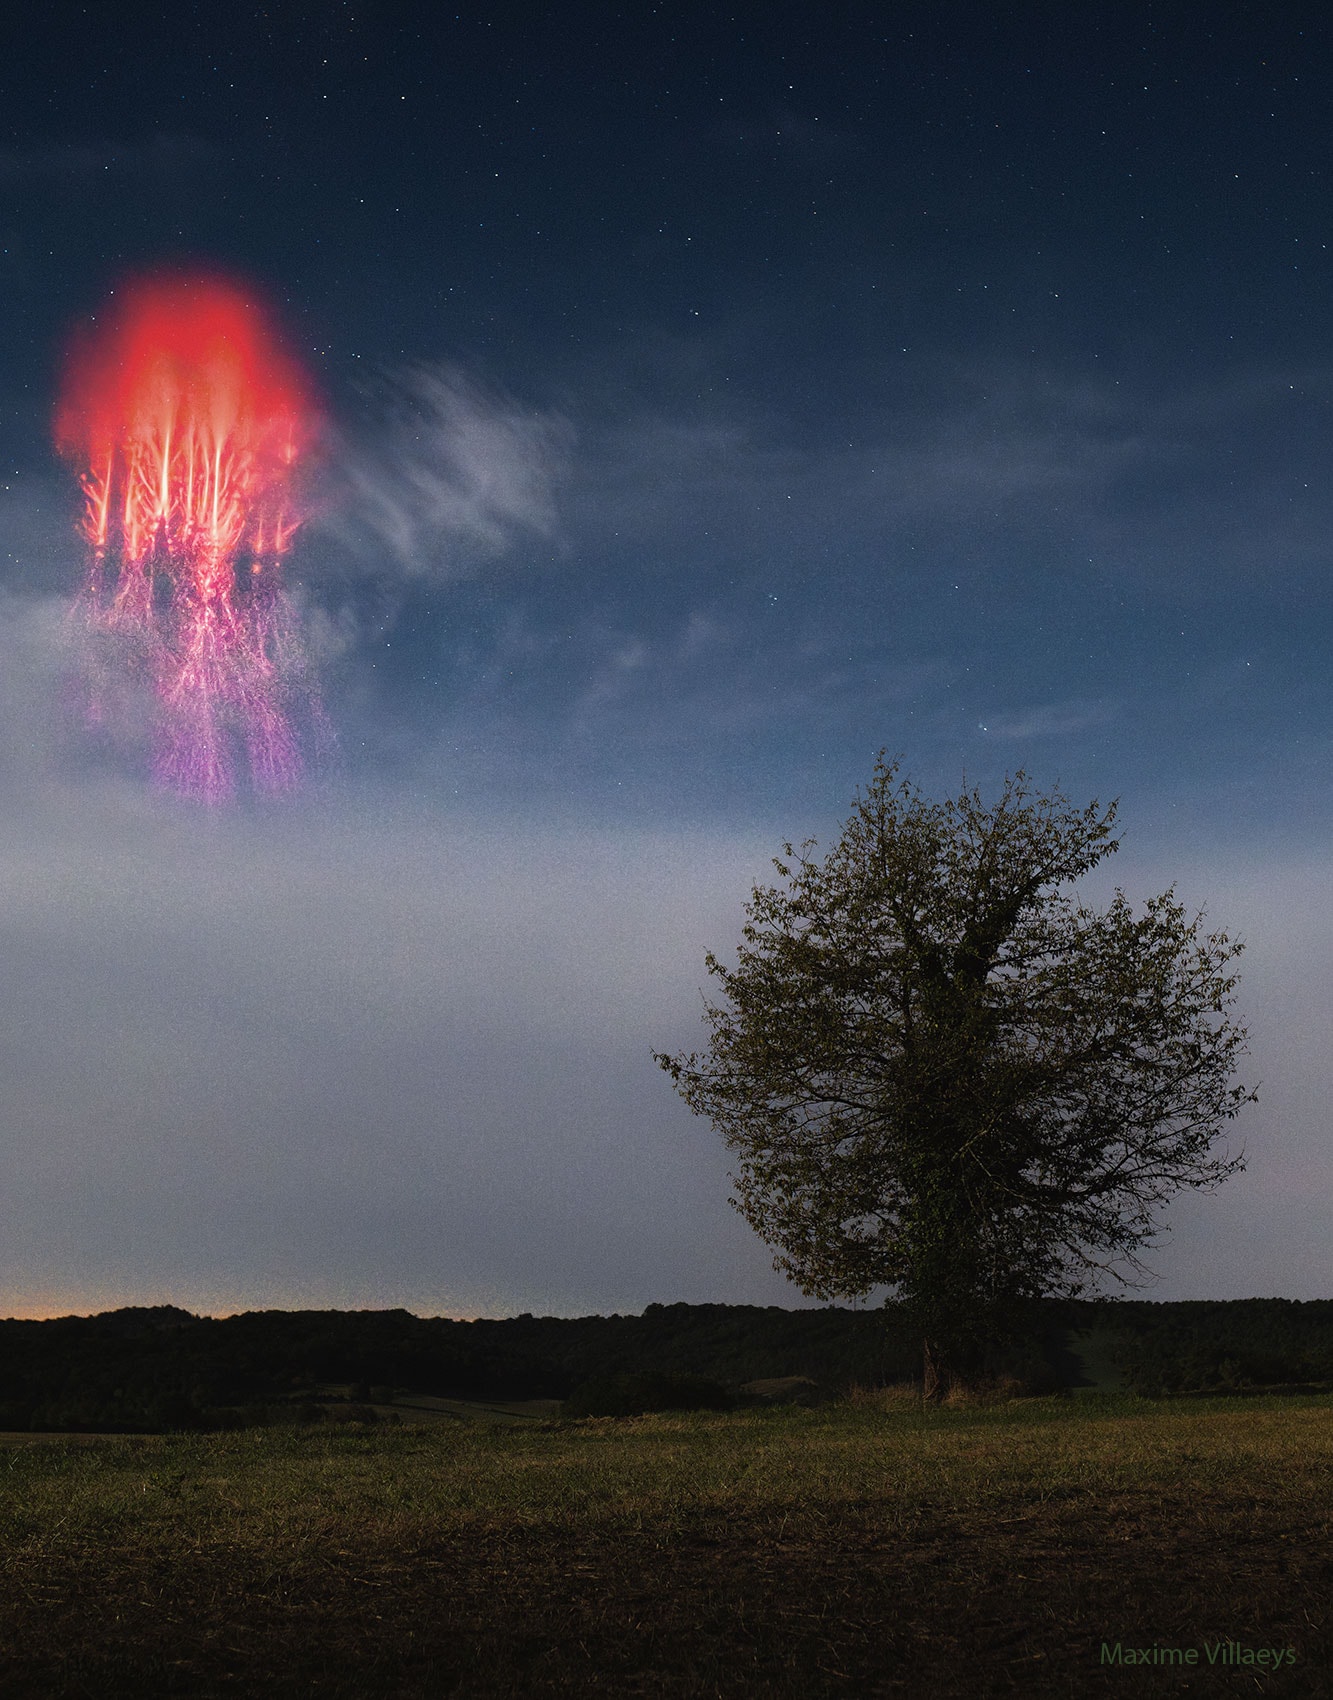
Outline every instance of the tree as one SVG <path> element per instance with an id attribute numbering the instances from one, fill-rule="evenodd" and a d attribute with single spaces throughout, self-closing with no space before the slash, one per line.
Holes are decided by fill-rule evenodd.
<path id="1" fill-rule="evenodd" d="M 1107 908 L 1092 909 L 1068 888 L 1114 850 L 1116 806 L 1075 809 L 1058 790 L 1039 795 L 1020 770 L 989 808 L 974 789 L 944 803 L 930 802 L 882 755 L 835 848 L 820 862 L 812 840 L 774 862 L 782 884 L 754 888 L 734 969 L 706 956 L 723 996 L 704 1005 L 712 1039 L 703 1054 L 656 1055 L 691 1109 L 710 1118 L 740 1159 L 733 1204 L 777 1253 L 774 1262 L 808 1295 L 829 1299 L 894 1289 L 920 1327 L 928 1397 L 976 1373 L 982 1351 L 1033 1297 L 1081 1293 L 1103 1273 L 1143 1272 L 1137 1253 L 1156 1232 L 1156 1210 L 1177 1188 L 1212 1188 L 1244 1164 L 1214 1150 L 1222 1125 L 1255 1095 L 1231 1080 L 1247 1034 L 1230 1016 L 1241 944 L 1204 929 L 1167 890 L 1136 912 L 1119 889 Z"/>

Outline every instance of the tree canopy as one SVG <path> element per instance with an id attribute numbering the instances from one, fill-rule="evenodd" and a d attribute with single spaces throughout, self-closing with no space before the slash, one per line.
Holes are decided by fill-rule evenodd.
<path id="1" fill-rule="evenodd" d="M 705 958 L 722 996 L 705 1005 L 711 1040 L 705 1052 L 656 1057 L 692 1109 L 710 1118 L 739 1158 L 734 1204 L 776 1252 L 775 1262 L 808 1294 L 828 1299 L 890 1288 L 917 1314 L 926 1346 L 926 1384 L 933 1391 L 974 1361 L 978 1344 L 1026 1298 L 1085 1291 L 1098 1274 L 1142 1271 L 1137 1254 L 1158 1228 L 1158 1209 L 1176 1189 L 1214 1187 L 1243 1164 L 1216 1148 L 1222 1126 L 1254 1095 L 1232 1079 L 1247 1033 L 1231 1016 L 1240 943 L 1206 929 L 1168 890 L 1136 910 L 1119 890 L 1102 909 L 1084 903 L 1072 886 L 1115 849 L 1116 806 L 1076 808 L 1057 790 L 1040 795 L 1019 771 L 989 807 L 975 789 L 932 803 L 882 755 L 836 846 L 820 861 L 812 840 L 774 862 L 781 884 L 755 886 L 734 967 Z"/>

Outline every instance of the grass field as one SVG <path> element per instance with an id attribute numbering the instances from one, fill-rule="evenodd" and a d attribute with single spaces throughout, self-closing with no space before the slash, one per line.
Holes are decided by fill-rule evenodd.
<path id="1" fill-rule="evenodd" d="M 1329 1601 L 1333 1594 L 1333 1403 L 1328 1398 L 1147 1402 L 1096 1395 L 927 1412 L 892 1396 L 850 1405 L 587 1422 L 483 1422 L 70 1441 L 14 1435 L 0 1442 L 0 1695 L 116 1697 L 165 1695 L 518 1696 L 1293 1694 L 1333 1694 Z M 1127 1649 L 1196 1649 L 1196 1666 L 1102 1664 L 1103 1641 Z M 1276 1673 L 1235 1662 L 1227 1645 L 1295 1650 Z"/>

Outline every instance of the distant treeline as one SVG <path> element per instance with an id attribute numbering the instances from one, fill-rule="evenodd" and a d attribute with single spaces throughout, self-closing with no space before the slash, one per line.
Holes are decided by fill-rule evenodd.
<path id="1" fill-rule="evenodd" d="M 1333 1387 L 1333 1300 L 1301 1302 L 1279 1299 L 1161 1303 L 1125 1301 L 1065 1307 L 1075 1315 L 1075 1325 L 1107 1331 L 1112 1334 L 1112 1353 L 1127 1390 L 1152 1397 L 1193 1392 L 1241 1392 L 1269 1388 Z"/>
<path id="2" fill-rule="evenodd" d="M 731 1388 L 766 1378 L 807 1376 L 828 1392 L 912 1380 L 919 1372 L 919 1343 L 897 1306 L 868 1310 L 653 1304 L 640 1316 L 460 1321 L 418 1318 L 405 1311 L 254 1312 L 223 1319 L 200 1318 L 173 1307 L 125 1309 L 89 1318 L 0 1322 L 0 1429 L 142 1431 L 230 1426 L 299 1411 L 304 1402 L 332 1397 L 368 1411 L 406 1393 L 475 1400 L 564 1398 L 595 1377 L 648 1372 L 704 1377 Z M 1148 1394 L 1333 1383 L 1333 1303 L 1253 1300 L 1224 1303 L 1058 1303 L 1033 1306 L 1026 1338 L 996 1358 L 1034 1386 L 1076 1385 L 1081 1374 L 1070 1344 L 1089 1331 L 1103 1338 L 1127 1388 Z"/>
<path id="3" fill-rule="evenodd" d="M 905 1379 L 913 1373 L 915 1349 L 884 1311 L 810 1310 L 682 1304 L 649 1306 L 642 1316 L 540 1317 L 469 1321 L 418 1318 L 405 1311 L 267 1311 L 209 1320 L 172 1307 L 126 1309 L 87 1318 L 0 1322 L 0 1429 L 152 1430 L 225 1424 L 306 1401 L 335 1386 L 356 1404 L 387 1404 L 396 1392 L 474 1400 L 565 1398 L 580 1385 L 600 1375 L 646 1371 L 702 1375 L 731 1386 L 762 1377 L 805 1375 L 830 1388 Z"/>

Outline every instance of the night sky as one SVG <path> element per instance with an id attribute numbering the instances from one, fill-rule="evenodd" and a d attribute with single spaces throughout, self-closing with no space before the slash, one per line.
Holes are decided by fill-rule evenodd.
<path id="1" fill-rule="evenodd" d="M 1124 849 L 1087 892 L 1178 890 L 1248 944 L 1241 989 L 1261 1103 L 1233 1127 L 1250 1168 L 1215 1196 L 1182 1198 L 1149 1261 L 1155 1298 L 1328 1297 L 1331 851 L 1333 320 L 1333 35 L 1322 7 L 1068 5 L 76 6 L 53 0 L 10 25 L 0 102 L 0 1312 L 37 1315 L 166 1301 L 215 1312 L 267 1305 L 405 1306 L 431 1315 L 636 1310 L 653 1300 L 802 1303 L 728 1202 L 726 1150 L 677 1100 L 649 1054 L 699 1043 L 704 950 L 728 954 L 748 891 L 786 839 L 832 841 L 881 747 L 938 796 L 1021 768 L 1080 802 L 1121 797 Z M 297 799 L 209 810 L 154 790 L 134 759 L 91 743 L 70 711 L 70 605 L 82 577 L 75 479 L 50 444 L 55 382 L 69 336 L 136 272 L 184 262 L 237 276 L 269 302 L 328 415 L 308 521 L 289 564 L 337 749 Z"/>

